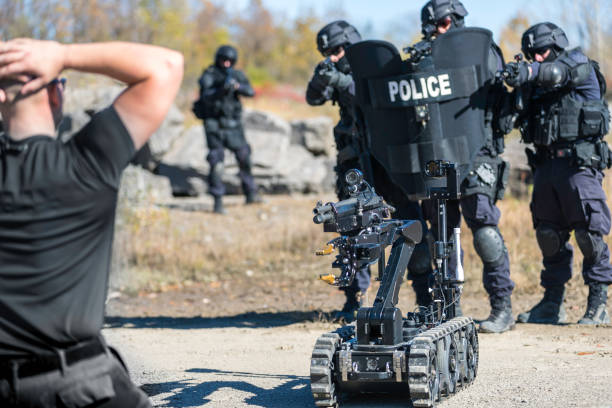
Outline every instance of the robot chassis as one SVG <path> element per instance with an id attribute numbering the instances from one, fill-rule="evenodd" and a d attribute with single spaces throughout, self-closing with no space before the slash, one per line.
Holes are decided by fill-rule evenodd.
<path id="1" fill-rule="evenodd" d="M 448 269 L 448 260 L 453 250 L 458 254 L 460 250 L 459 230 L 455 230 L 453 241 L 448 241 L 446 225 L 446 200 L 458 198 L 458 177 L 455 165 L 444 161 L 427 162 L 426 176 L 440 187 L 430 188 L 428 198 L 438 200 L 439 240 L 434 243 L 434 258 L 436 266 L 430 286 L 433 302 L 428 308 L 421 307 L 404 318 L 397 305 L 400 286 L 414 247 L 422 238 L 421 222 L 388 219 L 393 211 L 364 179 L 359 170 L 351 170 L 345 175 L 351 197 L 338 203 L 317 204 L 313 222 L 324 225 L 324 231 L 341 233 L 317 255 L 327 255 L 337 248 L 339 252 L 332 266 L 341 270 L 340 276 L 328 275 L 320 278 L 335 286 L 349 286 L 358 269 L 378 262 L 380 286 L 372 307 L 362 307 L 358 310 L 356 322 L 320 336 L 315 344 L 311 359 L 310 372 L 311 390 L 317 407 L 340 407 L 339 394 L 361 392 L 408 392 L 414 407 L 433 407 L 443 398 L 450 396 L 474 381 L 477 373 L 479 352 L 477 331 L 471 317 L 456 317 L 455 304 L 459 299 L 463 281 L 462 269 L 450 276 Z M 392 245 L 388 262 L 385 267 L 385 247 Z"/>

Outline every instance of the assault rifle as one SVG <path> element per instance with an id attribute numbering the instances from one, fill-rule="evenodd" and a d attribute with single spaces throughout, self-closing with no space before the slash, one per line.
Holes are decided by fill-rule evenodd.
<path id="1" fill-rule="evenodd" d="M 431 54 L 432 50 L 432 42 L 429 40 L 423 40 L 413 45 L 403 48 L 403 52 L 406 54 L 409 54 L 408 61 L 412 63 L 418 63 L 422 59 L 427 56 Z"/>

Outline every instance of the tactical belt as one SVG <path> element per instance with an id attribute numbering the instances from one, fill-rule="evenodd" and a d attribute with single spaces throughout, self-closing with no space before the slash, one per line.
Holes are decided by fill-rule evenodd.
<path id="1" fill-rule="evenodd" d="M 75 345 L 65 349 L 59 349 L 54 353 L 42 354 L 38 354 L 30 358 L 8 358 L 0 357 L 0 378 L 12 378 L 16 374 L 16 378 L 24 378 L 34 376 L 48 372 L 62 369 L 61 355 L 63 354 L 65 362 L 65 366 L 69 366 L 83 360 L 95 357 L 102 354 L 106 353 L 107 348 L 101 339 L 96 337 L 90 340 L 81 342 Z"/>
<path id="2" fill-rule="evenodd" d="M 561 159 L 572 158 L 576 157 L 576 154 L 572 147 L 564 147 L 560 148 L 549 147 L 545 148 L 541 148 L 540 151 L 543 158 L 550 159 Z"/>
<path id="3" fill-rule="evenodd" d="M 537 149 L 537 158 L 539 161 L 551 159 L 570 159 L 572 163 L 578 166 L 586 166 L 601 170 L 608 168 L 612 165 L 612 155 L 606 142 L 602 140 L 596 141 L 586 141 L 560 146 L 539 146 Z"/>

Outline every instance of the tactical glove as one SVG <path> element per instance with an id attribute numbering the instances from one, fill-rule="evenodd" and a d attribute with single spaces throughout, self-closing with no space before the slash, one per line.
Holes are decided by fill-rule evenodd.
<path id="1" fill-rule="evenodd" d="M 526 83 L 529 79 L 530 72 L 529 71 L 529 67 L 527 63 L 523 61 L 519 62 L 511 62 L 506 65 L 506 71 L 511 74 L 505 78 L 505 82 L 512 87 L 517 87 L 522 85 Z"/>
<path id="2" fill-rule="evenodd" d="M 225 81 L 224 85 L 224 89 L 226 93 L 232 92 L 236 90 L 239 86 L 239 82 L 234 78 L 229 78 Z"/>
<path id="3" fill-rule="evenodd" d="M 334 69 L 333 65 L 328 64 L 326 61 L 319 63 L 315 69 L 314 75 L 311 81 L 312 86 L 319 91 L 323 91 L 326 87 L 331 86 L 338 81 L 337 75 L 338 71 Z"/>

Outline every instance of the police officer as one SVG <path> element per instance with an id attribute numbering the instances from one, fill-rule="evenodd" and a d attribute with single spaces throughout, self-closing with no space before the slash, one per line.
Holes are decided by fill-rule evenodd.
<path id="1" fill-rule="evenodd" d="M 483 263 L 483 284 L 489 296 L 491 308 L 490 316 L 480 324 L 480 332 L 500 333 L 511 329 L 514 324 L 511 305 L 511 294 L 515 285 L 510 277 L 509 255 L 498 225 L 501 214 L 495 203 L 503 197 L 505 184 L 507 179 L 508 165 L 500 156 L 504 149 L 503 137 L 505 132 L 499 124 L 501 120 L 500 109 L 506 97 L 502 84 L 492 85 L 488 100 L 485 121 L 487 136 L 486 143 L 479 152 L 473 164 L 473 170 L 464 180 L 461 186 L 462 199 L 448 202 L 448 236 L 452 236 L 452 230 L 460 225 L 461 212 L 466 223 L 473 233 L 474 245 L 476 251 Z M 431 64 L 431 58 L 424 58 L 431 49 L 431 43 L 437 37 L 457 28 L 464 27 L 464 19 L 468 12 L 459 0 L 431 0 L 425 4 L 421 13 L 422 31 L 424 39 L 413 48 L 425 52 L 417 52 L 416 58 L 411 55 L 414 64 Z M 431 200 L 425 200 L 423 204 L 423 213 L 432 225 L 432 230 L 437 236 L 437 205 Z M 504 66 L 500 48 L 493 44 L 490 52 L 489 69 L 493 75 Z M 451 270 L 456 268 L 456 261 L 452 256 L 448 266 Z"/>
<path id="2" fill-rule="evenodd" d="M 179 53 L 158 47 L 133 43 L 60 44 L 55 42 L 19 39 L 0 43 L 0 107 L 6 133 L 0 136 L 0 407 L 151 407 L 148 397 L 131 382 L 123 363 L 106 344 L 101 334 L 108 281 L 117 196 L 122 172 L 137 150 L 141 148 L 163 121 L 179 89 L 183 71 L 183 59 Z M 57 140 L 56 129 L 62 117 L 65 80 L 58 77 L 64 69 L 101 74 L 126 83 L 127 87 L 109 107 L 93 115 L 90 121 L 65 144 Z"/>
<path id="3" fill-rule="evenodd" d="M 214 198 L 214 212 L 220 214 L 225 213 L 222 198 L 225 193 L 225 186 L 222 180 L 225 148 L 231 150 L 235 155 L 239 165 L 239 175 L 247 204 L 261 202 L 252 173 L 251 148 L 245 138 L 241 120 L 242 108 L 240 96 L 253 97 L 254 91 L 244 73 L 233 68 L 238 58 L 237 50 L 233 47 L 228 45 L 223 45 L 216 51 L 215 62 L 205 70 L 199 79 L 200 93 L 200 98 L 194 107 L 194 111 L 198 117 L 204 120 L 204 125 L 209 152 L 207 156 L 207 160 L 210 166 L 209 183 L 209 192 Z"/>
<path id="4" fill-rule="evenodd" d="M 383 167 L 369 154 L 367 143 L 361 132 L 354 105 L 355 86 L 345 51 L 349 46 L 361 40 L 361 36 L 355 27 L 342 19 L 325 25 L 317 34 L 317 48 L 326 59 L 317 65 L 306 91 L 306 101 L 313 106 L 319 106 L 330 100 L 340 106 L 340 120 L 334 129 L 334 137 L 338 153 L 336 165 L 334 169 L 336 174 L 336 192 L 340 200 L 348 198 L 344 174 L 352 168 L 360 168 L 364 173 L 366 178 L 389 203 L 396 207 L 395 218 L 424 220 L 418 203 L 409 201 L 398 187 L 393 185 Z M 428 288 L 428 280 L 431 273 L 431 264 L 429 250 L 426 242 L 421 242 L 415 249 L 410 261 L 408 278 L 412 280 L 417 297 L 417 305 L 426 306 L 432 301 Z M 343 289 L 346 295 L 346 302 L 337 317 L 349 322 L 353 320 L 357 311 L 370 284 L 370 273 L 368 268 L 357 271 L 352 286 Z"/>
<path id="5" fill-rule="evenodd" d="M 523 141 L 534 144 L 535 150 L 527 149 L 529 162 L 534 172 L 534 189 L 530 206 L 537 240 L 543 256 L 543 269 L 541 273 L 541 284 L 545 290 L 543 299 L 529 311 L 518 315 L 518 322 L 549 323 L 565 322 L 566 314 L 563 306 L 564 286 L 571 276 L 573 249 L 568 241 L 572 230 L 583 256 L 582 274 L 589 291 L 587 308 L 584 317 L 577 323 L 588 324 L 610 323 L 610 318 L 606 306 L 608 285 L 612 283 L 612 269 L 608 247 L 602 238 L 610 232 L 610 213 L 602 186 L 603 170 L 612 166 L 612 159 L 608 145 L 602 140 L 609 128 L 609 109 L 604 99 L 605 81 L 596 62 L 591 60 L 578 48 L 566 50 L 569 43 L 564 31 L 553 23 L 546 22 L 533 25 L 523 34 L 521 43 L 523 53 L 530 62 L 511 63 L 509 67 L 513 74 L 505 82 L 521 91 L 526 104 L 519 120 Z"/>

